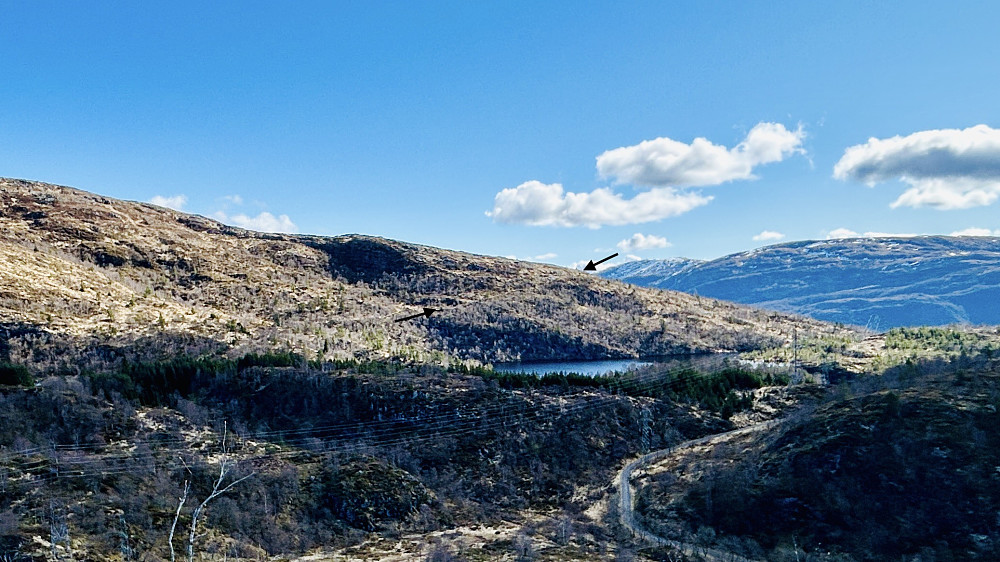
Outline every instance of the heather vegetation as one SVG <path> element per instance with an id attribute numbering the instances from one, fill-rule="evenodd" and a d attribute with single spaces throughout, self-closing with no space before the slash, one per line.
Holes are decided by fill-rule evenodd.
<path id="1" fill-rule="evenodd" d="M 850 338 L 853 330 L 832 327 L 812 320 L 676 293 L 641 289 L 565 268 L 463 253 L 360 235 L 329 237 L 264 234 L 236 229 L 204 218 L 137 203 L 119 201 L 44 183 L 0 179 L 0 191 L 9 204 L 0 209 L 0 327 L 6 347 L 0 351 L 10 361 L 43 366 L 49 371 L 78 368 L 104 369 L 123 359 L 149 361 L 183 355 L 241 355 L 284 349 L 316 362 L 349 359 L 446 364 L 461 361 L 478 364 L 511 360 L 590 359 L 729 350 L 742 351 L 782 345 L 796 328 L 804 334 L 836 332 Z M 426 306 L 440 310 L 434 316 L 400 324 L 394 321 Z"/>
<path id="2" fill-rule="evenodd" d="M 438 529 L 518 517 L 525 510 L 561 510 L 590 528 L 586 541 L 573 543 L 582 558 L 601 541 L 613 540 L 610 529 L 582 515 L 623 458 L 727 428 L 723 416 L 684 404 L 702 401 L 724 404 L 731 395 L 779 381 L 736 369 L 705 375 L 693 371 L 592 378 L 561 374 L 533 379 L 462 366 L 451 368 L 351 361 L 316 363 L 286 351 L 231 358 L 182 358 L 152 362 L 123 362 L 117 370 L 46 375 L 32 388 L 4 386 L 0 398 L 0 470 L 4 471 L 0 513 L 15 523 L 3 530 L 5 544 L 26 557 L 39 554 L 30 536 L 52 537 L 52 525 L 64 525 L 71 539 L 64 548 L 95 559 L 121 555 L 124 540 L 132 557 L 167 557 L 169 529 L 186 481 L 192 498 L 208 497 L 217 474 L 221 431 L 225 431 L 234 468 L 229 479 L 248 478 L 206 507 L 199 550 L 237 557 L 290 554 L 357 543 L 368 533 L 430 532 Z M 192 517 L 186 507 L 179 516 L 183 526 Z"/>
<path id="3" fill-rule="evenodd" d="M 677 487 L 677 469 L 657 475 L 641 490 L 640 503 L 646 526 L 663 534 L 718 546 L 753 557 L 772 560 L 815 559 L 854 560 L 995 560 L 1000 554 L 994 519 L 1000 508 L 1000 490 L 995 477 L 1000 458 L 995 428 L 1000 426 L 1000 367 L 990 354 L 957 359 L 911 362 L 896 366 L 879 377 L 861 377 L 835 387 L 821 404 L 788 420 L 779 429 L 740 446 L 742 453 L 724 447 L 707 454 L 700 477 L 689 486 Z M 920 330 L 919 336 L 959 341 L 962 337 Z"/>

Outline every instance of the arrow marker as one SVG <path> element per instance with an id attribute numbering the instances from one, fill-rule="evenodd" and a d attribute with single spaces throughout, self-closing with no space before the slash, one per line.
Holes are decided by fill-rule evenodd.
<path id="1" fill-rule="evenodd" d="M 402 322 L 412 320 L 424 316 L 429 318 L 437 309 L 432 308 L 424 307 L 423 312 L 395 320 L 395 322 Z"/>
<path id="2" fill-rule="evenodd" d="M 591 259 L 585 267 L 584 266 L 584 271 L 596 271 L 596 266 L 601 264 L 618 256 L 618 253 L 614 253 L 613 255 L 607 257 L 596 262 Z"/>

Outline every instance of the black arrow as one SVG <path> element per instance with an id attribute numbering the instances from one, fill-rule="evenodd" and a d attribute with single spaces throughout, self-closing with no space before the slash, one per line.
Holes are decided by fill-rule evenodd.
<path id="1" fill-rule="evenodd" d="M 584 271 L 596 271 L 596 266 L 601 264 L 618 256 L 618 253 L 614 253 L 613 255 L 607 257 L 596 262 L 591 259 L 585 267 L 584 266 Z"/>
<path id="2" fill-rule="evenodd" d="M 395 320 L 395 322 L 402 322 L 412 320 L 424 316 L 429 318 L 437 309 L 432 308 L 424 307 L 423 312 Z"/>

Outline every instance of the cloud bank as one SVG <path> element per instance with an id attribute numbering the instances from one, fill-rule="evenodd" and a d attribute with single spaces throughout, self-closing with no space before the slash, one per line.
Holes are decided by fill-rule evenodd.
<path id="1" fill-rule="evenodd" d="M 950 236 L 1000 236 L 1000 230 L 991 230 L 987 228 L 983 228 L 971 227 L 963 230 L 952 232 Z"/>
<path id="2" fill-rule="evenodd" d="M 613 184 L 628 184 L 647 188 L 629 199 L 608 187 L 580 193 L 565 191 L 561 183 L 547 184 L 533 180 L 496 193 L 493 209 L 487 213 L 495 222 L 536 226 L 586 227 L 597 228 L 606 225 L 639 224 L 676 216 L 708 203 L 713 197 L 689 190 L 693 187 L 716 185 L 736 180 L 756 179 L 752 171 L 759 165 L 780 161 L 793 154 L 805 152 L 801 146 L 805 135 L 801 126 L 792 132 L 781 124 L 763 122 L 755 126 L 741 143 L 732 148 L 714 144 L 704 138 L 697 138 L 689 144 L 663 137 L 607 151 L 596 157 L 597 170 L 601 177 L 611 179 Z"/>
<path id="3" fill-rule="evenodd" d="M 653 235 L 644 235 L 640 233 L 636 233 L 631 237 L 621 241 L 617 244 L 617 248 L 624 252 L 640 251 L 659 248 L 664 248 L 671 245 L 666 238 Z"/>
<path id="4" fill-rule="evenodd" d="M 658 188 L 643 192 L 628 200 L 608 188 L 601 188 L 588 193 L 565 192 L 561 184 L 547 184 L 537 181 L 528 181 L 514 188 L 504 189 L 496 195 L 493 210 L 486 213 L 496 222 L 537 226 L 558 226 L 563 227 L 584 226 L 595 228 L 605 225 L 623 225 L 650 222 L 681 214 L 699 206 L 707 204 L 713 197 L 697 193 L 683 192 L 670 188 Z"/>
<path id="5" fill-rule="evenodd" d="M 868 231 L 863 233 L 859 233 L 846 228 L 838 228 L 827 233 L 826 238 L 829 239 L 854 238 L 903 238 L 920 236 L 919 234 L 909 233 L 889 233 L 873 231 Z"/>
<path id="6" fill-rule="evenodd" d="M 872 186 L 881 182 L 898 179 L 911 186 L 892 203 L 891 207 L 928 207 L 941 210 L 963 209 L 993 204 L 1000 195 L 1000 131 L 984 124 L 964 129 L 944 129 L 921 131 L 904 137 L 898 136 L 885 139 L 871 138 L 864 144 L 849 147 L 834 168 L 834 178 L 859 181 Z"/>
<path id="7" fill-rule="evenodd" d="M 753 235 L 752 240 L 757 241 L 776 241 L 785 238 L 785 234 L 775 231 L 765 230 L 754 236 Z"/>
<path id="8" fill-rule="evenodd" d="M 665 186 L 684 187 L 716 185 L 735 180 L 755 179 L 753 169 L 760 165 L 780 161 L 792 154 L 804 152 L 801 145 L 805 135 L 801 126 L 790 132 L 782 124 L 762 122 L 751 129 L 744 141 L 730 149 L 700 137 L 688 144 L 665 137 L 644 141 L 637 145 L 609 150 L 597 157 L 597 170 L 602 177 L 611 178 L 617 183 L 657 187 Z"/>
<path id="9" fill-rule="evenodd" d="M 286 233 L 298 233 L 298 228 L 287 215 L 283 214 L 275 216 L 268 212 L 264 212 L 252 217 L 242 213 L 236 214 L 231 216 L 223 211 L 219 211 L 213 214 L 213 218 L 215 218 L 221 222 L 233 225 L 250 230 L 254 230 L 263 232 Z"/>
<path id="10" fill-rule="evenodd" d="M 179 211 L 182 211 L 187 202 L 187 197 L 181 193 L 180 195 L 170 196 L 165 196 L 157 195 L 151 198 L 149 202 L 155 205 L 168 208 Z"/>

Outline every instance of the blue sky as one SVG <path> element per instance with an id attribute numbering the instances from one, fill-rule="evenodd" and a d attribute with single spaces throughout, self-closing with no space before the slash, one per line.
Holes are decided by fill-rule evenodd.
<path id="1" fill-rule="evenodd" d="M 1000 71 L 995 26 L 1000 17 L 994 3 L 732 2 L 571 3 L 505 2 L 199 3 L 6 3 L 0 24 L 0 175 L 54 182 L 124 199 L 156 201 L 239 225 L 320 234 L 364 233 L 489 255 L 508 255 L 566 265 L 618 252 L 649 258 L 678 256 L 711 258 L 777 241 L 870 233 L 997 232 L 1000 189 Z"/>

